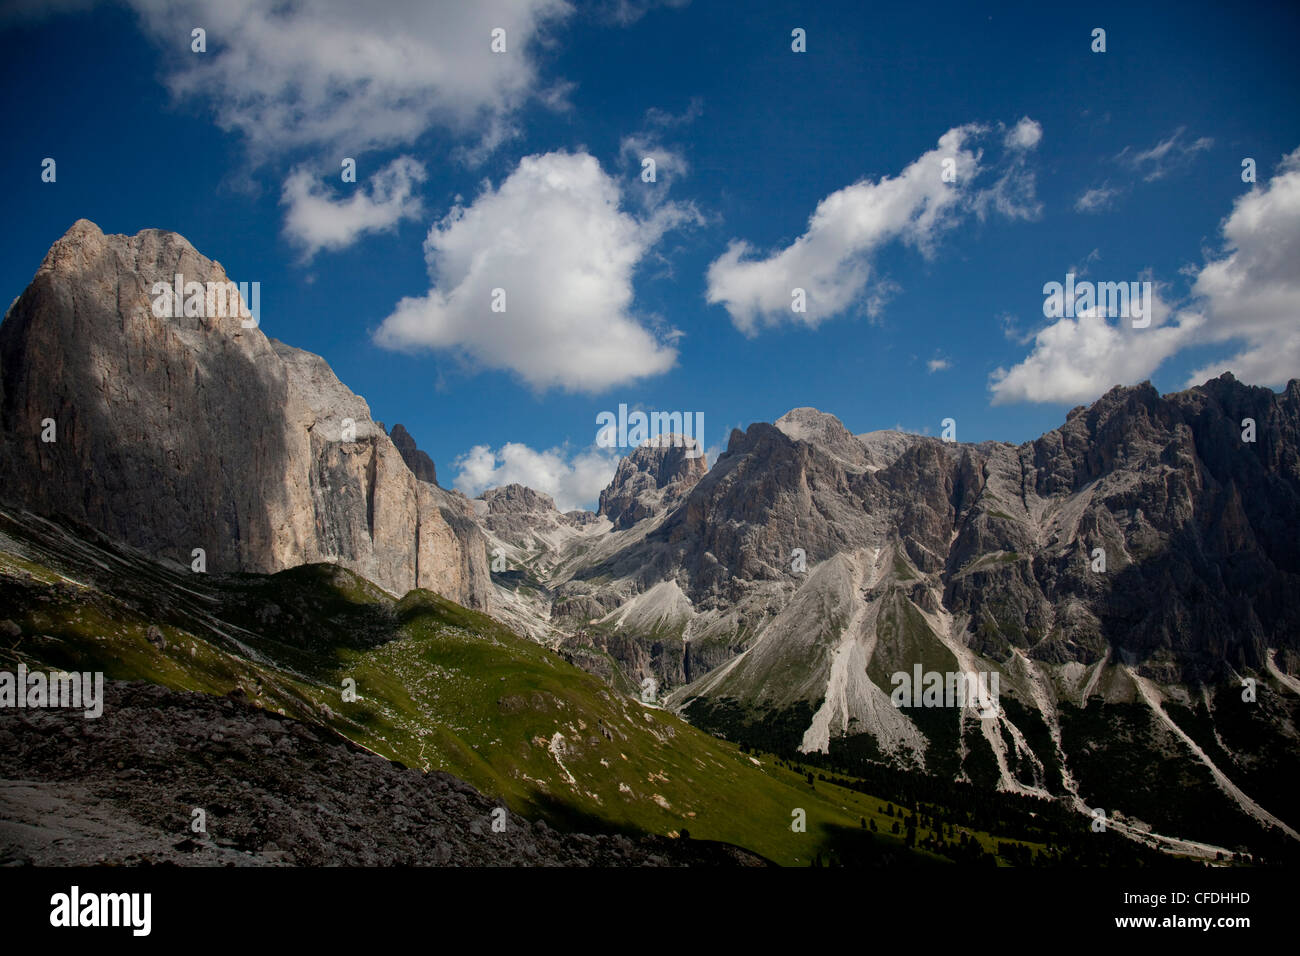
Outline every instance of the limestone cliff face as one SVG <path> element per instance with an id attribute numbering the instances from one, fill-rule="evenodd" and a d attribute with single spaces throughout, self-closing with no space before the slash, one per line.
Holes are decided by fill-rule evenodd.
<path id="1" fill-rule="evenodd" d="M 676 507 L 708 471 L 707 461 L 695 439 L 667 435 L 656 441 L 646 442 L 620 461 L 614 477 L 609 486 L 601 492 L 597 513 L 610 519 L 616 529 L 627 529 L 643 519 Z"/>
<path id="2" fill-rule="evenodd" d="M 153 554 L 189 563 L 194 548 L 204 548 L 208 571 L 274 571 L 306 562 L 331 561 L 345 565 L 397 594 L 420 585 L 469 606 L 485 607 L 489 585 L 485 542 L 465 498 L 418 479 L 361 398 L 342 385 L 322 358 L 269 339 L 259 328 L 244 328 L 238 317 L 157 317 L 152 310 L 154 282 L 227 282 L 225 270 L 174 233 L 148 229 L 132 237 L 104 234 L 92 223 L 81 219 L 52 247 L 27 290 L 11 306 L 0 329 L 0 497 L 33 511 L 69 517 Z M 52 420 L 55 441 L 42 441 L 45 420 Z"/>
<path id="3" fill-rule="evenodd" d="M 433 461 L 428 454 L 418 448 L 416 442 L 401 423 L 395 425 L 388 435 L 417 479 L 437 485 L 436 469 Z"/>
<path id="4" fill-rule="evenodd" d="M 1062 426 L 1027 444 L 962 444 L 895 432 L 852 436 L 834 416 L 806 408 L 732 434 L 727 450 L 659 524 L 601 551 L 557 586 L 557 613 L 587 621 L 627 608 L 667 581 L 681 588 L 697 615 L 679 653 L 664 653 L 655 674 L 667 686 L 686 678 L 686 652 L 695 671 L 723 665 L 744 650 L 784 612 L 790 628 L 774 630 L 772 666 L 741 687 L 742 666 L 709 692 L 744 699 L 753 688 L 769 689 L 783 681 L 815 703 L 826 685 L 801 681 L 807 670 L 827 666 L 832 652 L 799 643 L 817 621 L 827 622 L 824 644 L 831 648 L 857 604 L 841 595 L 867 594 L 895 584 L 919 613 L 950 616 L 954 640 L 997 663 L 1024 658 L 1052 665 L 1094 666 L 1104 659 L 1130 662 L 1154 681 L 1200 680 L 1265 668 L 1269 651 L 1300 654 L 1300 434 L 1300 380 L 1278 394 L 1224 377 L 1163 397 L 1149 384 L 1115 388 L 1088 407 L 1073 410 Z M 638 500 L 623 489 L 656 483 L 628 457 L 602 498 L 602 512 L 618 522 Z M 666 642 L 652 626 L 643 640 L 649 649 Z M 1255 422 L 1254 441 L 1242 441 L 1245 420 Z"/>

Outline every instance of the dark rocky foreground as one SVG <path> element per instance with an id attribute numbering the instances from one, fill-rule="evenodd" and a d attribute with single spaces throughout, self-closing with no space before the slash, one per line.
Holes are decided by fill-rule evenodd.
<path id="1" fill-rule="evenodd" d="M 108 682 L 103 717 L 91 720 L 63 710 L 0 710 L 0 865 L 261 865 L 662 866 L 751 866 L 766 862 L 751 853 L 725 844 L 651 836 L 563 834 L 507 812 L 505 832 L 493 832 L 491 815 L 497 804 L 453 776 L 404 768 L 321 729 L 253 707 L 238 694 L 223 698 L 174 691 L 151 684 Z M 189 830 L 194 808 L 206 810 L 206 836 Z"/>

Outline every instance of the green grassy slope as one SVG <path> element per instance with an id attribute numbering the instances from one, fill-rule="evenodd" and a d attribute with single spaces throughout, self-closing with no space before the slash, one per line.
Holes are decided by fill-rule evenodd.
<path id="1" fill-rule="evenodd" d="M 449 771 L 522 813 L 568 827 L 678 833 L 742 845 L 782 864 L 803 865 L 844 845 L 846 832 L 870 854 L 886 849 L 899 858 L 924 859 L 890 834 L 860 834 L 860 813 L 849 799 L 824 794 L 796 777 L 769 772 L 758 760 L 670 714 L 617 694 L 603 682 L 485 616 L 421 590 L 396 600 L 349 571 L 330 565 L 305 566 L 273 575 L 207 576 L 160 564 L 25 516 L 0 513 L 0 619 L 16 622 L 23 634 L 0 639 L 0 665 L 102 671 L 110 678 L 151 681 L 175 688 L 218 694 L 240 688 L 258 705 L 333 729 L 375 752 L 411 766 Z M 797 808 L 806 812 L 806 833 L 791 829 Z M 345 680 L 355 680 L 356 700 L 344 700 Z M 148 639 L 151 625 L 161 631 L 165 648 Z"/>

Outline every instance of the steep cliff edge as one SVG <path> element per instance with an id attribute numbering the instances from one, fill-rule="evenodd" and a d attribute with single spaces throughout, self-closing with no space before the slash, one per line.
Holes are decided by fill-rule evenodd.
<path id="1" fill-rule="evenodd" d="M 10 306 L 0 330 L 0 497 L 34 511 L 71 518 L 155 555 L 190 564 L 195 549 L 204 549 L 207 570 L 272 572 L 307 562 L 332 561 L 350 568 L 397 594 L 423 586 L 468 606 L 484 607 L 490 585 L 485 542 L 465 498 L 417 478 L 363 401 L 339 381 L 322 358 L 269 339 L 259 327 L 246 328 L 232 304 L 221 310 L 210 295 L 178 309 L 155 314 L 155 282 L 172 286 L 177 275 L 208 288 L 230 282 L 220 263 L 207 259 L 176 233 L 147 229 L 132 237 L 104 234 L 92 223 L 80 219 L 50 250 L 27 290 Z"/>

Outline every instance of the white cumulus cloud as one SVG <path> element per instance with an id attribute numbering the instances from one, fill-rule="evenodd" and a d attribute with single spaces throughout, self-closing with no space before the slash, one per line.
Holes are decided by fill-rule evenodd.
<path id="1" fill-rule="evenodd" d="M 456 206 L 430 229 L 424 248 L 433 287 L 423 296 L 402 298 L 375 334 L 376 342 L 391 349 L 450 349 L 484 366 L 512 371 L 538 391 L 553 387 L 574 391 L 595 391 L 666 371 L 676 363 L 675 330 L 655 330 L 653 322 L 632 312 L 634 270 L 667 230 L 697 219 L 692 208 L 666 201 L 641 218 L 620 210 L 620 185 L 603 171 L 594 157 L 584 153 L 555 152 L 526 157 L 498 188 L 487 187 L 469 206 Z M 493 311 L 493 304 L 504 301 L 505 311 Z"/>
<path id="2" fill-rule="evenodd" d="M 1188 388 L 1229 370 L 1243 381 L 1277 387 L 1300 375 L 1300 224 L 1300 148 L 1283 158 L 1272 179 L 1238 198 L 1222 224 L 1223 242 L 1217 254 L 1197 271 L 1186 304 L 1175 311 L 1157 294 L 1151 327 L 1135 330 L 1125 320 L 1104 318 L 1093 313 L 1054 320 L 1034 336 L 1031 353 L 1010 369 L 1000 368 L 991 375 L 990 386 L 994 404 L 1019 401 L 1079 403 L 1092 400 L 1117 384 L 1132 384 L 1147 378 L 1169 358 L 1188 347 L 1237 343 L 1237 352 L 1196 369 L 1186 380 Z M 1157 151 L 1161 160 L 1170 154 L 1167 148 Z"/>
<path id="3" fill-rule="evenodd" d="M 1059 318 L 1034 336 L 1031 354 L 1010 370 L 999 368 L 992 374 L 990 387 L 994 405 L 1020 401 L 1076 403 L 1091 401 L 1116 384 L 1129 384 L 1146 379 L 1163 361 L 1188 344 L 1192 333 L 1202 320 L 1196 315 L 1183 315 L 1175 322 L 1170 309 L 1155 290 L 1150 326 L 1134 329 L 1128 319 L 1104 316 L 1092 308 L 1074 318 Z"/>
<path id="4" fill-rule="evenodd" d="M 561 512 L 576 509 L 594 510 L 600 493 L 613 478 L 620 457 L 617 453 L 591 449 L 570 456 L 562 447 L 539 451 L 525 444 L 511 442 L 495 450 L 486 445 L 477 445 L 452 463 L 459 470 L 453 487 L 470 497 L 475 497 L 488 489 L 514 483 L 522 484 L 552 497 Z"/>
<path id="5" fill-rule="evenodd" d="M 1031 149 L 1037 146 L 1042 136 L 1042 129 L 1040 124 L 1028 117 L 1024 117 L 1005 136 L 1004 143 L 1008 148 L 1023 149 Z"/>
<path id="6" fill-rule="evenodd" d="M 1191 385 L 1229 370 L 1245 381 L 1277 386 L 1300 374 L 1300 147 L 1284 158 L 1269 183 L 1238 198 L 1222 227 L 1224 238 L 1223 256 L 1207 264 L 1197 276 L 1192 293 L 1202 299 L 1209 319 L 1200 340 L 1219 343 L 1237 340 L 1245 346 L 1233 356 L 1200 368 L 1188 379 Z"/>
<path id="7" fill-rule="evenodd" d="M 533 42 L 573 11 L 567 0 L 326 0 L 289 4 L 276 0 L 129 0 L 159 45 L 176 53 L 166 57 L 168 87 L 179 97 L 195 96 L 211 101 L 220 127 L 243 134 L 257 159 L 289 147 L 326 146 L 354 155 L 368 149 L 408 143 L 436 124 L 463 133 L 500 132 L 500 120 L 540 87 Z M 194 27 L 206 30 L 207 53 L 190 54 L 189 38 Z M 492 30 L 505 29 L 506 53 L 491 52 Z"/>
<path id="8" fill-rule="evenodd" d="M 790 321 L 813 326 L 857 307 L 872 313 L 893 289 L 874 274 L 872 255 L 881 246 L 897 239 L 930 256 L 940 235 L 968 213 L 984 216 L 990 208 L 1006 216 L 1031 218 L 1037 214 L 1032 175 L 1025 166 L 1025 155 L 1041 139 L 1041 127 L 1026 117 L 1002 138 L 1008 154 L 992 187 L 977 191 L 969 185 L 986 170 L 976 141 L 989 130 L 972 124 L 948 130 L 935 147 L 910 164 L 896 177 L 862 181 L 836 191 L 818 203 L 803 234 L 787 247 L 763 256 L 745 240 L 732 240 L 725 252 L 708 267 L 707 302 L 724 305 L 737 329 L 750 336 L 761 328 Z M 805 312 L 792 309 L 795 289 L 804 290 Z M 944 182 L 944 160 L 952 160 L 956 183 Z"/>
<path id="9" fill-rule="evenodd" d="M 390 229 L 403 219 L 417 218 L 423 211 L 420 198 L 414 194 L 414 187 L 426 179 L 425 166 L 410 157 L 402 155 L 371 177 L 366 186 L 352 186 L 356 191 L 345 199 L 331 197 L 319 178 L 306 168 L 297 169 L 286 179 L 280 202 L 287 207 L 284 230 L 289 239 L 302 248 L 305 259 L 310 259 L 320 250 L 336 250 L 347 247 L 363 234 Z"/>

